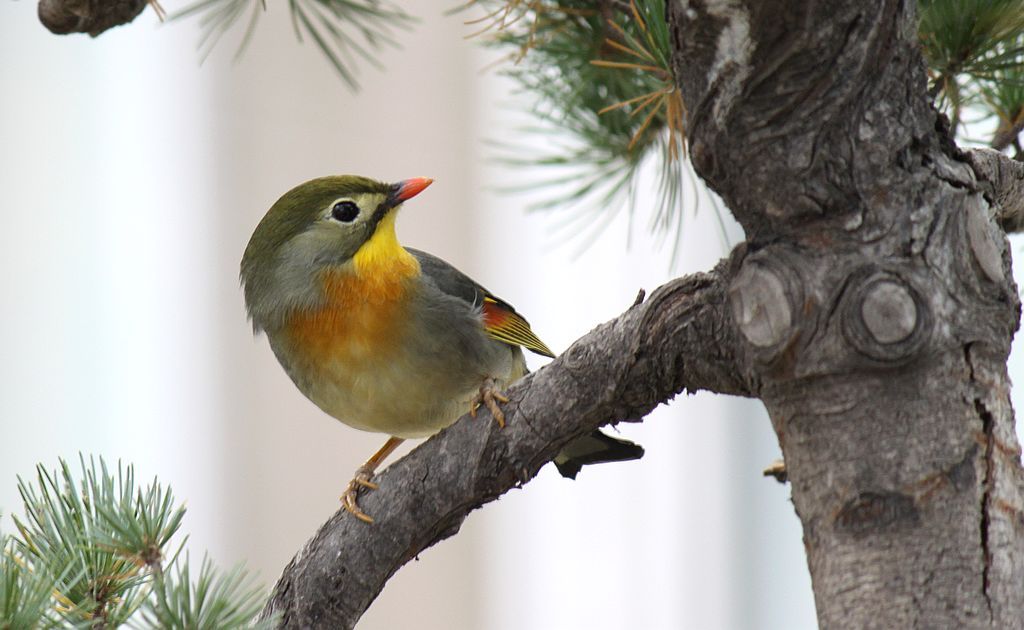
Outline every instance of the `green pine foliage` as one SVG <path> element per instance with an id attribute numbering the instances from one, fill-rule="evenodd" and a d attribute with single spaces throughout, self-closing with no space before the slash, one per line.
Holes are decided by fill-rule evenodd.
<path id="1" fill-rule="evenodd" d="M 1021 86 L 1024 81 L 1024 3 L 1020 0 L 919 0 L 919 37 L 932 79 L 931 94 L 937 97 L 938 105 L 949 115 L 954 132 L 959 130 L 964 109 L 970 108 L 998 120 L 998 128 L 990 143 L 999 149 L 1015 143 L 1021 129 L 1020 112 L 1024 101 Z"/>
<path id="2" fill-rule="evenodd" d="M 142 622 L 138 627 L 156 630 L 186 630 L 212 628 L 248 628 L 269 629 L 274 626 L 269 622 L 252 623 L 254 614 L 262 608 L 263 600 L 260 590 L 240 566 L 224 574 L 218 574 L 209 560 L 204 558 L 197 576 L 193 579 L 188 561 L 177 563 L 172 572 L 165 573 L 163 579 L 155 581 L 155 596 L 146 599 L 142 611 Z"/>
<path id="3" fill-rule="evenodd" d="M 665 0 L 640 0 L 620 4 L 614 11 L 602 10 L 598 3 L 579 0 L 543 0 L 502 2 L 478 0 L 466 8 L 482 9 L 485 15 L 470 21 L 488 44 L 506 52 L 508 62 L 503 70 L 535 104 L 531 111 L 538 123 L 524 129 L 532 134 L 565 138 L 549 153 L 507 160 L 515 165 L 542 166 L 552 175 L 527 187 L 551 190 L 549 197 L 533 207 L 548 209 L 574 208 L 566 224 L 573 233 L 595 236 L 620 210 L 635 215 L 640 167 L 651 163 L 659 174 L 657 202 L 649 222 L 653 231 L 672 234 L 680 228 L 685 149 L 685 109 L 672 72 L 670 35 L 664 18 Z M 505 148 L 507 153 L 530 154 L 525 148 L 513 145 Z M 595 221 L 593 208 L 606 211 Z"/>
<path id="4" fill-rule="evenodd" d="M 1015 158 L 1019 160 L 1024 159 L 1024 152 L 1019 141 L 1019 136 L 1024 126 L 1024 73 L 1019 68 L 1015 70 L 995 72 L 993 80 L 980 83 L 977 87 L 979 100 L 983 105 L 997 119 L 997 125 L 989 144 L 1000 150 L 1012 146 L 1015 150 Z"/>
<path id="5" fill-rule="evenodd" d="M 188 559 L 180 554 L 184 539 L 175 544 L 186 509 L 175 502 L 172 492 L 155 480 L 147 486 L 137 485 L 131 465 L 110 470 L 102 460 L 80 458 L 80 474 L 76 477 L 63 459 L 55 471 L 39 465 L 34 481 L 19 479 L 18 487 L 24 504 L 24 517 L 12 517 L 17 533 L 0 539 L 0 630 L 51 628 L 114 628 L 127 625 L 139 628 L 201 629 L 270 628 L 254 621 L 262 605 L 261 592 L 240 568 L 219 576 L 205 559 L 196 579 L 191 581 Z"/>
<path id="6" fill-rule="evenodd" d="M 59 627 L 51 612 L 51 594 L 55 580 L 42 570 L 28 570 L 29 562 L 17 549 L 10 538 L 0 534 L 0 630 L 24 630 Z"/>
<path id="7" fill-rule="evenodd" d="M 525 187 L 541 189 L 548 196 L 536 206 L 566 212 L 573 233 L 598 231 L 622 209 L 633 215 L 642 170 L 656 171 L 657 201 L 650 224 L 652 231 L 671 237 L 681 228 L 686 149 L 686 110 L 672 73 L 670 33 L 665 16 L 665 0 L 471 0 L 452 12 L 465 19 L 480 42 L 506 52 L 503 70 L 530 96 L 535 123 L 526 130 L 557 140 L 559 147 L 539 155 L 523 146 L 504 145 L 509 163 L 542 168 L 550 175 Z M 994 122 L 992 135 L 983 141 L 997 148 L 1015 147 L 1023 160 L 1018 139 L 1024 119 L 1024 0 L 918 0 L 920 44 L 931 76 L 930 93 L 939 109 L 948 115 L 954 133 L 964 134 L 964 112 Z M 353 58 L 359 57 L 371 63 L 381 42 L 393 43 L 388 29 L 408 26 L 413 18 L 388 2 L 371 0 L 288 0 L 297 34 L 305 33 L 317 43 L 345 81 L 354 86 Z M 205 47 L 249 10 L 247 41 L 262 6 L 257 0 L 200 0 L 182 13 L 202 15 Z"/>

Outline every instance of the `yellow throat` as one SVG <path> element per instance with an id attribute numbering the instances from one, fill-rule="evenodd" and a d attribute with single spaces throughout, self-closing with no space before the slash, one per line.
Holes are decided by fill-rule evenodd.
<path id="1" fill-rule="evenodd" d="M 368 276 L 378 276 L 382 281 L 391 282 L 418 275 L 420 271 L 418 261 L 402 247 L 398 241 L 395 226 L 397 208 L 387 213 L 377 226 L 372 236 L 360 247 L 352 258 L 355 275 L 365 280 L 369 280 Z"/>
<path id="2" fill-rule="evenodd" d="M 382 360 L 398 341 L 407 315 L 408 293 L 412 280 L 420 274 L 420 264 L 398 242 L 395 230 L 395 218 L 393 210 L 380 221 L 373 235 L 360 248 L 353 257 L 351 266 L 324 270 L 319 277 L 325 301 L 324 305 L 314 310 L 298 314 L 292 319 L 289 332 L 294 346 L 304 355 L 320 357 L 320 361 L 336 358 L 349 361 L 370 359 L 373 355 Z"/>

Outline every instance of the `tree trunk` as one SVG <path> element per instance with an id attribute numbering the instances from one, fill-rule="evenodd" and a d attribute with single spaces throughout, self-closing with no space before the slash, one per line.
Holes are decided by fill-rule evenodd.
<path id="1" fill-rule="evenodd" d="M 749 249 L 731 286 L 733 314 L 741 332 L 744 370 L 768 409 L 784 453 L 794 504 L 802 523 L 820 623 L 823 628 L 1024 628 L 1024 524 L 1022 520 L 1020 449 L 1015 436 L 1005 363 L 1020 312 L 1006 240 L 969 164 L 955 148 L 927 98 L 925 69 L 917 47 L 915 2 L 669 2 L 676 49 L 674 64 L 690 114 L 688 134 L 696 169 L 723 198 L 747 232 Z"/>
<path id="2" fill-rule="evenodd" d="M 565 355 L 512 388 L 505 431 L 457 423 L 384 472 L 365 505 L 379 518 L 371 530 L 342 511 L 328 522 L 286 569 L 265 611 L 280 613 L 282 627 L 351 627 L 397 568 L 424 548 L 455 532 L 470 510 L 529 480 L 568 440 L 604 423 L 637 419 L 676 391 L 703 389 L 762 398 L 781 443 L 804 536 L 820 622 L 823 628 L 1024 628 L 1024 487 L 1005 365 L 1020 309 L 1003 226 L 1020 225 L 1020 210 L 995 205 L 1009 198 L 999 182 L 1018 183 L 1017 170 L 999 168 L 999 156 L 962 154 L 926 96 L 926 73 L 918 48 L 914 1 L 668 0 L 668 20 L 674 36 L 674 70 L 687 110 L 687 133 L 694 166 L 742 224 L 749 239 L 711 273 L 679 280 L 577 342 Z"/>

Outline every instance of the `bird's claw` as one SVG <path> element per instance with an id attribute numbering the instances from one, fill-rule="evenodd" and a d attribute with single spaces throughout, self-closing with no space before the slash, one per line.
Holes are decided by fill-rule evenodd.
<path id="1" fill-rule="evenodd" d="M 788 474 L 785 461 L 781 459 L 777 459 L 763 470 L 763 475 L 767 477 L 769 476 L 774 478 L 780 483 L 786 483 L 788 480 Z"/>
<path id="2" fill-rule="evenodd" d="M 373 477 L 373 472 L 365 467 L 360 467 L 356 472 L 345 491 L 341 497 L 343 507 L 354 516 L 360 520 L 367 523 L 374 523 L 373 518 L 366 514 L 358 505 L 358 496 L 361 489 L 376 490 L 380 486 L 369 480 Z"/>
<path id="3" fill-rule="evenodd" d="M 480 388 L 478 393 L 471 403 L 470 410 L 470 415 L 475 419 L 477 411 L 481 405 L 486 406 L 498 424 L 500 428 L 504 428 L 505 424 L 505 416 L 498 403 L 508 403 L 510 399 L 503 394 L 497 387 L 493 378 L 486 378 Z"/>
<path id="4" fill-rule="evenodd" d="M 375 490 L 379 488 L 378 484 L 367 479 L 356 478 L 352 480 L 352 483 L 356 484 L 361 487 L 371 490 Z"/>

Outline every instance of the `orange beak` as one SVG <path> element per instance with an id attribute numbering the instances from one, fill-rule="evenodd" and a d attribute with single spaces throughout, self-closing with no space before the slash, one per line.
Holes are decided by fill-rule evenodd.
<path id="1" fill-rule="evenodd" d="M 395 185 L 395 190 L 392 194 L 392 199 L 397 203 L 403 202 L 417 195 L 433 182 L 432 178 L 420 177 L 403 180 Z"/>

